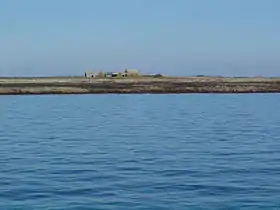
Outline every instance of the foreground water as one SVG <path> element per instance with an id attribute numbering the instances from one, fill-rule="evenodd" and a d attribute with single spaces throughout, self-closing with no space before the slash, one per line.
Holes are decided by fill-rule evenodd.
<path id="1" fill-rule="evenodd" d="M 57 96 L 0 96 L 0 209 L 22 210 L 39 209 L 123 209 L 152 209 L 177 209 L 280 209 L 280 94 L 256 94 L 254 95 L 79 95 Z"/>

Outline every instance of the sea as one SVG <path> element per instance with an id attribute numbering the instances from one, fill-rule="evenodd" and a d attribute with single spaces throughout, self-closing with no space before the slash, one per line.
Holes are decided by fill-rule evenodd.
<path id="1" fill-rule="evenodd" d="M 280 94 L 123 94 L 102 94 L 98 95 L 58 95 L 0 96 L 0 210 L 143 210 L 220 210 L 237 210 L 242 209 L 251 210 L 280 210 Z"/>

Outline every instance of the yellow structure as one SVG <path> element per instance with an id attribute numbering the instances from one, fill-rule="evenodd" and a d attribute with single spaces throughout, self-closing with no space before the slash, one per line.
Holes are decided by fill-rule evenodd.
<path id="1" fill-rule="evenodd" d="M 86 73 L 85 71 L 85 76 L 86 78 L 90 78 L 95 77 L 95 76 L 94 72 L 88 71 Z"/>
<path id="2" fill-rule="evenodd" d="M 125 73 L 127 77 L 135 77 L 140 76 L 140 74 L 138 70 L 136 69 L 125 69 L 124 73 Z"/>

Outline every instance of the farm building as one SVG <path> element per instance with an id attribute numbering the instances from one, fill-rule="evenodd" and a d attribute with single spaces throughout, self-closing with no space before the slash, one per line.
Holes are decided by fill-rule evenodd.
<path id="1" fill-rule="evenodd" d="M 140 75 L 139 71 L 136 69 L 125 69 L 124 73 L 125 73 L 127 77 L 136 77 Z"/>
<path id="2" fill-rule="evenodd" d="M 97 76 L 93 73 L 95 72 L 88 71 L 86 72 L 85 73 L 85 77 L 87 78 L 91 78 Z"/>
<path id="3" fill-rule="evenodd" d="M 118 77 L 119 73 L 115 72 L 108 72 L 103 75 L 106 77 Z"/>

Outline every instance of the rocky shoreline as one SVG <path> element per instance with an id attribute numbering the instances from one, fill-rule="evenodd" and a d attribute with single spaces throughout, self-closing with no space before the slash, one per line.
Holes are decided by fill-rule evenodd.
<path id="1" fill-rule="evenodd" d="M 93 94 L 116 93 L 280 93 L 280 78 L 239 78 L 217 77 L 172 77 L 168 78 L 149 78 L 127 79 L 96 79 L 74 78 L 32 78 L 28 79 L 22 78 L 0 78 L 0 95 L 12 95 L 35 94 Z"/>

